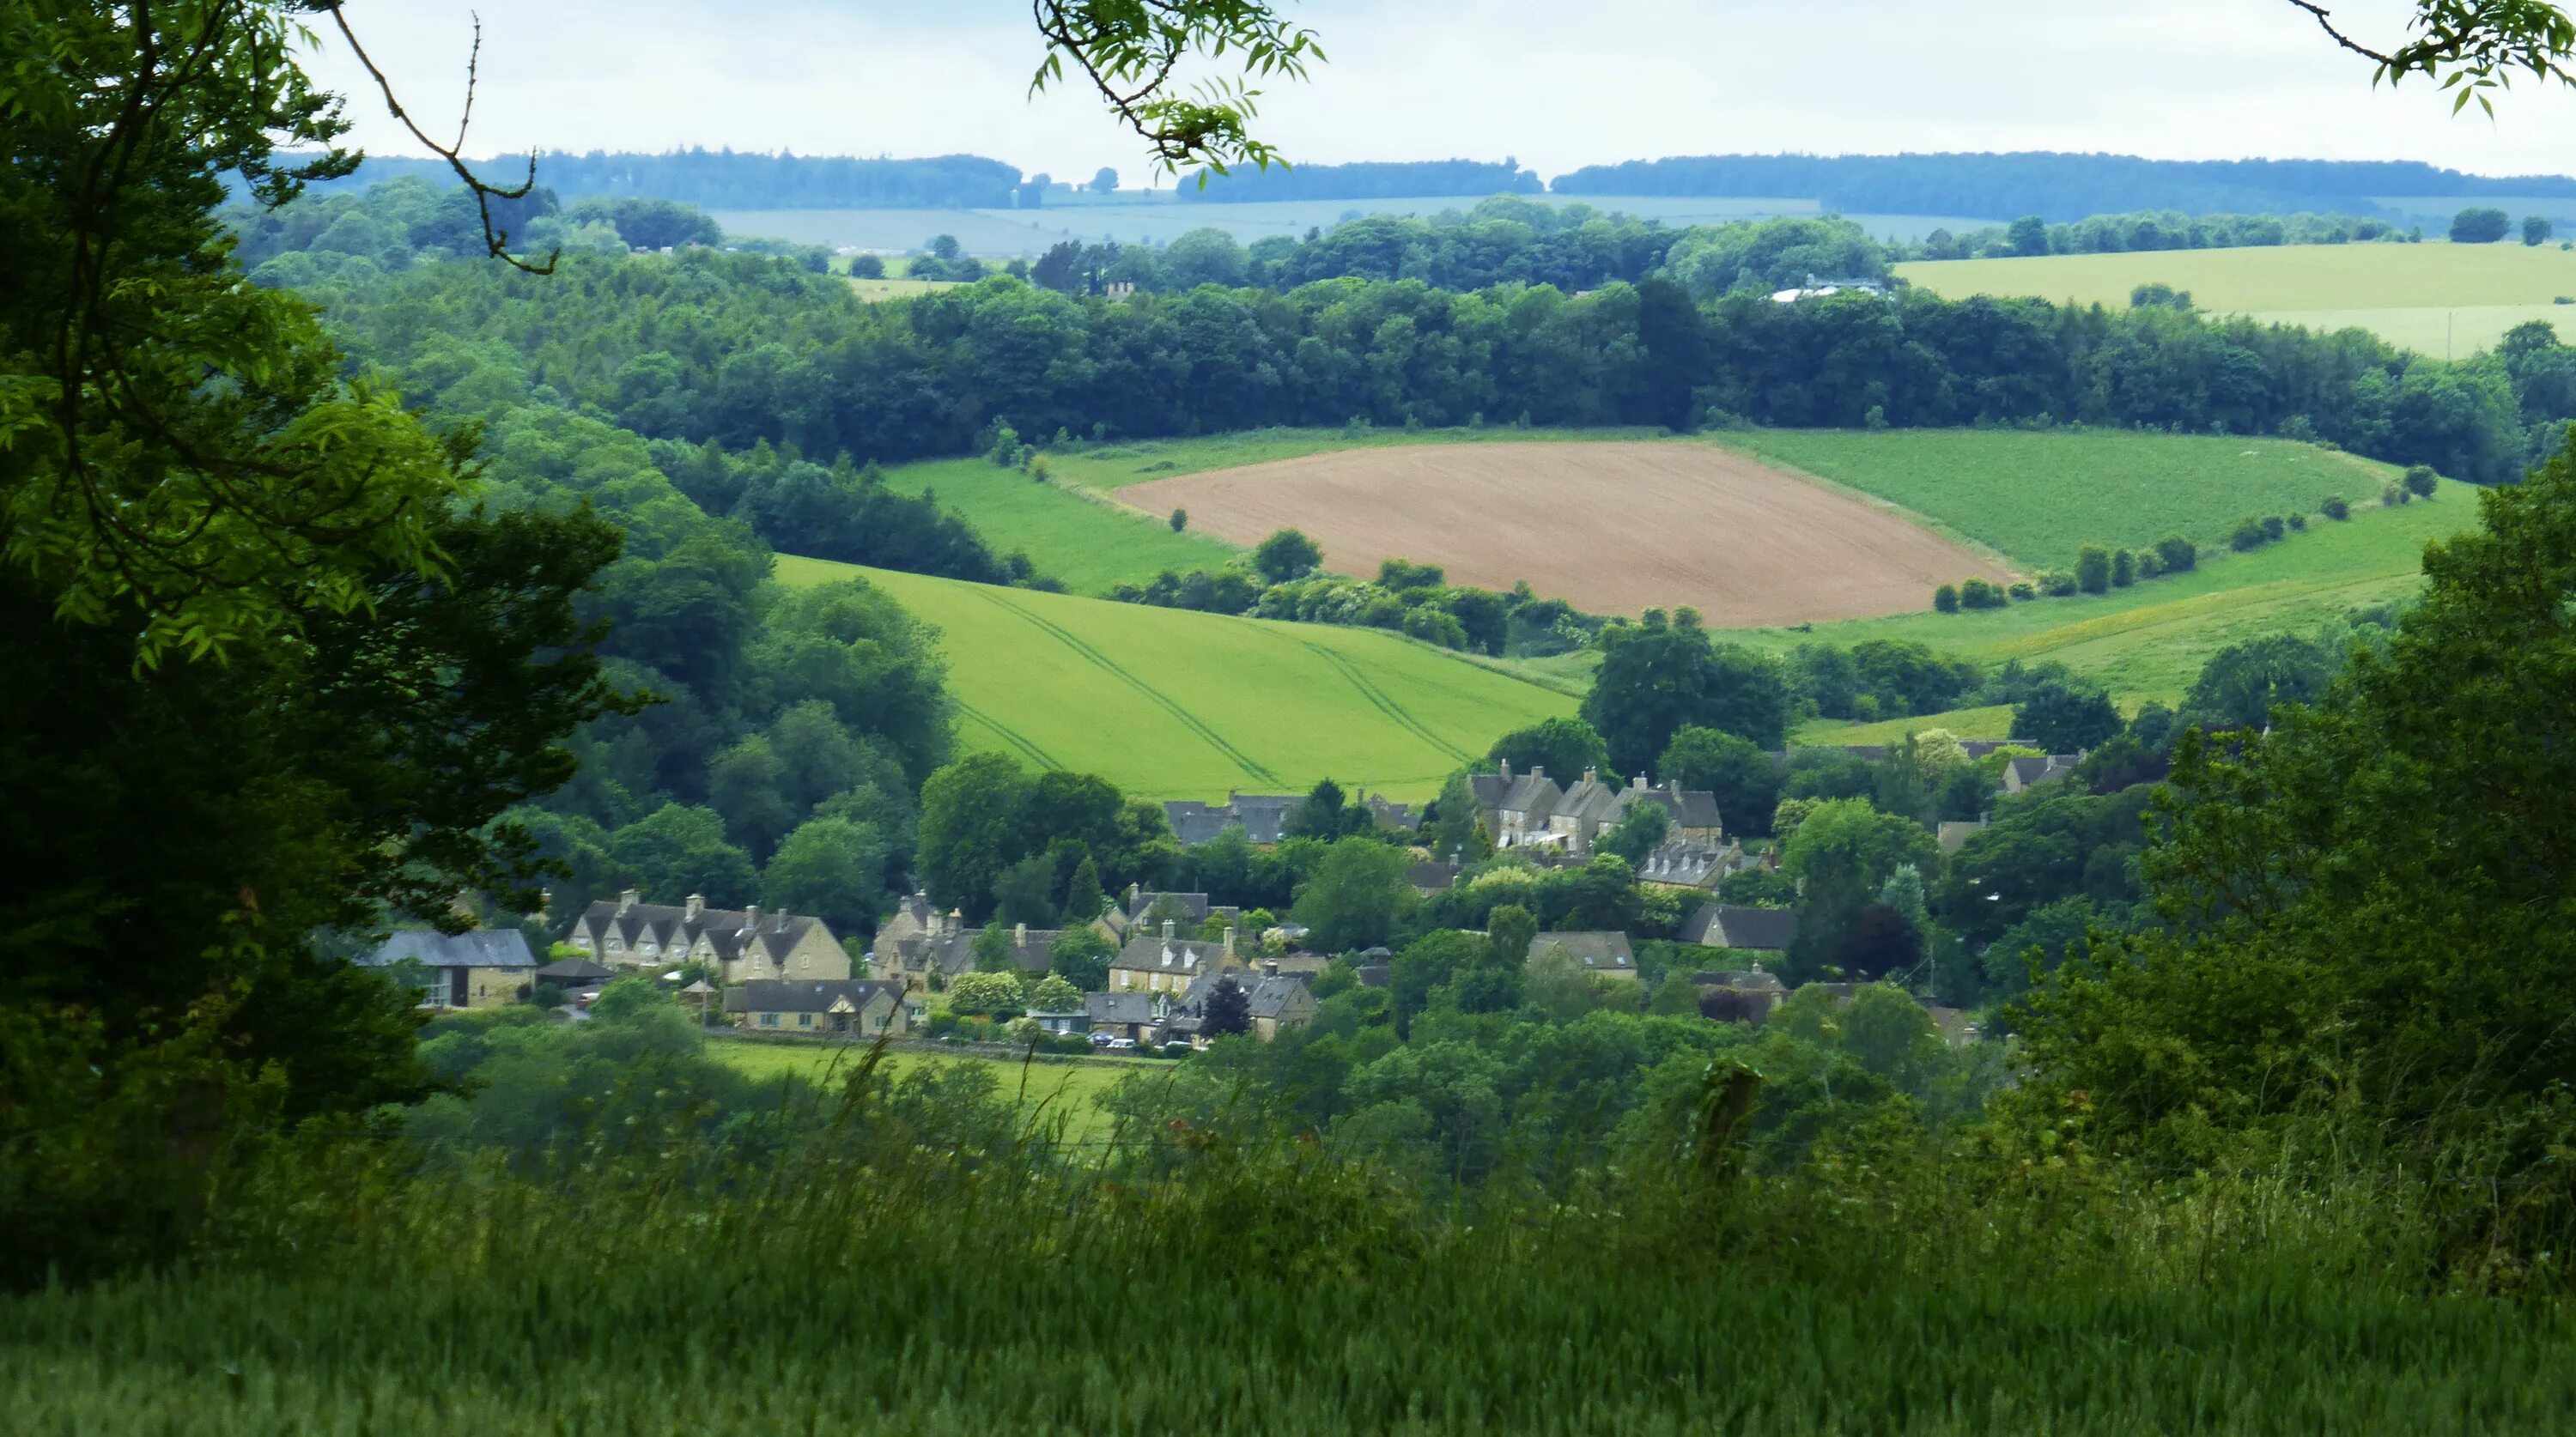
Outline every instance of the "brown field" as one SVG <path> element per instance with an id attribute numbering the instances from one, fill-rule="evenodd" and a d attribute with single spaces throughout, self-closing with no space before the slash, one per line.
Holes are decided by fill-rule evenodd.
<path id="1" fill-rule="evenodd" d="M 1250 546 L 1282 527 L 1298 527 L 1318 543 L 1335 572 L 1371 577 L 1389 556 L 1443 565 L 1451 582 L 1507 590 L 1518 580 L 1591 613 L 1636 615 L 1651 607 L 1696 606 L 1712 627 L 1760 627 L 1928 610 L 1934 587 L 1975 573 L 2002 580 L 2005 569 L 1881 507 L 1773 469 L 1745 456 L 1696 443 L 1531 443 L 1364 448 L 1123 486 L 1115 497 L 1150 514 L 1186 508 L 1190 527 Z"/>

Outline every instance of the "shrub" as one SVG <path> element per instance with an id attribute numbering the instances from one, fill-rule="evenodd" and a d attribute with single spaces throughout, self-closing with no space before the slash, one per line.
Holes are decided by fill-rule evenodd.
<path id="1" fill-rule="evenodd" d="M 2402 481 L 2405 487 L 2413 496 L 2428 499 L 2435 497 L 2439 476 L 2431 466 L 2418 464 L 2410 467 L 2406 470 Z"/>
<path id="2" fill-rule="evenodd" d="M 2017 600 L 2028 601 L 2037 597 L 2035 587 L 2028 580 L 2020 580 L 2010 583 L 2008 590 L 2010 598 Z"/>
<path id="3" fill-rule="evenodd" d="M 2111 582 L 2114 587 L 2127 587 L 2133 584 L 2137 576 L 2137 556 L 2129 549 L 2121 548 L 2112 555 L 2111 568 Z"/>
<path id="4" fill-rule="evenodd" d="M 1936 588 L 1933 598 L 1933 604 L 1936 611 L 1942 613 L 1957 613 L 1960 608 L 1960 595 L 1957 587 L 1950 584 L 1943 584 Z"/>
<path id="5" fill-rule="evenodd" d="M 864 279 L 882 279 L 885 274 L 885 266 L 881 257 L 871 254 L 864 254 L 853 257 L 849 270 L 850 277 Z"/>
<path id="6" fill-rule="evenodd" d="M 2308 523 L 2304 515 L 2292 514 L 2285 517 L 2287 526 L 2292 532 L 2303 531 Z"/>
<path id="7" fill-rule="evenodd" d="M 2159 576 L 2165 570 L 2162 561 L 2153 549 L 2139 551 L 2136 561 L 2138 578 L 2143 580 Z"/>
<path id="8" fill-rule="evenodd" d="M 2230 546 L 2240 552 L 2253 550 L 2268 542 L 2262 521 L 2251 517 L 2246 517 L 2238 521 L 2231 535 Z"/>
<path id="9" fill-rule="evenodd" d="M 2111 558 L 2108 550 L 2096 543 L 2080 546 L 2074 571 L 2078 588 L 2085 593 L 2098 594 L 2106 592 L 2111 585 Z"/>
<path id="10" fill-rule="evenodd" d="M 1883 430 L 1889 427 L 1883 405 L 1872 404 L 1867 410 L 1864 417 L 1865 427 L 1872 430 Z"/>
<path id="11" fill-rule="evenodd" d="M 2346 521 L 2349 517 L 2349 504 L 2340 494 L 2324 498 L 2320 506 L 2320 512 L 2327 518 L 2337 521 Z"/>
<path id="12" fill-rule="evenodd" d="M 2003 607 L 2008 602 L 2003 590 L 1993 583 L 1980 577 L 1972 577 L 1961 582 L 1959 598 L 1962 606 L 1969 609 L 1987 609 Z"/>
<path id="13" fill-rule="evenodd" d="M 2035 575 L 2035 582 L 2042 593 L 2052 597 L 2072 596 L 2080 590 L 2075 576 L 2067 571 L 2048 570 Z"/>
<path id="14" fill-rule="evenodd" d="M 1183 531 L 1186 527 L 1188 516 L 1185 508 L 1176 508 L 1171 514 L 1168 521 L 1170 529 L 1177 533 Z"/>
<path id="15" fill-rule="evenodd" d="M 2176 573 L 2189 571 L 2196 566 L 2196 548 L 2190 540 L 2178 534 L 2170 534 L 2157 541 L 2155 549 L 2162 571 Z"/>
<path id="16" fill-rule="evenodd" d="M 2413 497 L 2401 481 L 2392 481 L 2383 489 L 2382 498 L 2383 506 L 2390 507 L 2402 506 L 2410 502 Z"/>
<path id="17" fill-rule="evenodd" d="M 2259 523 L 2266 542 L 2277 542 L 2284 537 L 2286 527 L 2283 519 L 2279 516 L 2266 516 Z"/>

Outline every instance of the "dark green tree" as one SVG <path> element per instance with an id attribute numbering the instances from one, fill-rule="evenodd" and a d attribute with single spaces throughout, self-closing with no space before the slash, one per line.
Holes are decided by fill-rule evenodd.
<path id="1" fill-rule="evenodd" d="M 1319 547 L 1298 529 L 1284 528 L 1273 533 L 1254 549 L 1253 558 L 1255 570 L 1271 584 L 1285 583 L 1303 576 L 1321 564 L 1323 555 Z"/>
<path id="2" fill-rule="evenodd" d="M 2102 690 L 2052 682 L 2037 687 L 2015 706 L 2010 737 L 2027 742 L 2047 753 L 2073 753 L 2088 749 L 2120 732 L 2124 726 L 2116 708 Z"/>
<path id="3" fill-rule="evenodd" d="M 1608 766 L 1609 751 L 1600 734 L 1588 723 L 1578 718 L 1556 717 L 1504 735 L 1494 743 L 1487 755 L 1488 763 L 1509 764 L 1516 773 L 1543 769 L 1560 783 L 1571 784 L 1588 770 L 1600 770 Z"/>
<path id="4" fill-rule="evenodd" d="M 1783 746 L 1788 695 L 1777 662 L 1738 645 L 1714 645 L 1692 616 L 1669 624 L 1652 614 L 1643 626 L 1604 634 L 1605 655 L 1580 712 L 1605 741 L 1616 772 L 1642 772 L 1650 768 L 1682 727 L 1701 726 L 1732 733 L 1770 751 Z"/>
<path id="5" fill-rule="evenodd" d="M 1211 1039 L 1248 1033 L 1251 1028 L 1250 995 L 1231 973 L 1221 973 L 1211 984 L 1203 1005 L 1199 1032 L 1202 1036 Z"/>
<path id="6" fill-rule="evenodd" d="M 1031 786 L 1028 776 L 1010 759 L 997 754 L 973 754 L 932 774 L 923 788 L 917 859 L 921 879 L 932 898 L 943 907 L 959 908 L 972 920 L 990 912 L 994 880 L 1021 853 L 1025 835 L 1022 825 L 1024 803 Z"/>

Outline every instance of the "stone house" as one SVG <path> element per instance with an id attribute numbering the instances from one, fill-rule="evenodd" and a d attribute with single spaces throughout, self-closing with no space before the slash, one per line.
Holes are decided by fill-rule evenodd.
<path id="1" fill-rule="evenodd" d="M 2017 757 L 2008 759 L 2001 775 L 2001 792 L 2015 794 L 2043 784 L 2058 782 L 2071 777 L 2085 754 L 2078 753 L 2067 755 L 2049 755 L 2045 757 Z"/>
<path id="2" fill-rule="evenodd" d="M 1234 929 L 1228 929 L 1221 940 L 1192 940 L 1176 937 L 1174 922 L 1166 920 L 1159 935 L 1133 935 L 1112 962 L 1108 979 L 1110 992 L 1184 993 L 1200 974 L 1241 965 L 1236 956 Z"/>
<path id="3" fill-rule="evenodd" d="M 1262 847 L 1280 842 L 1286 816 L 1301 800 L 1301 796 L 1244 794 L 1230 791 L 1225 804 L 1213 805 L 1192 801 L 1168 801 L 1163 804 L 1167 820 L 1180 844 L 1188 848 L 1211 842 L 1233 827 L 1243 827 L 1247 841 Z"/>
<path id="4" fill-rule="evenodd" d="M 1203 973 L 1165 1013 L 1162 1024 L 1165 1041 L 1181 1037 L 1202 1048 L 1211 1040 L 1201 1033 L 1207 999 L 1219 980 L 1230 975 L 1244 990 L 1252 1037 L 1271 1042 L 1283 1028 L 1304 1027 L 1313 1017 L 1317 1003 L 1306 980 L 1272 971 L 1256 973 L 1238 967 Z"/>
<path id="5" fill-rule="evenodd" d="M 1680 936 L 1682 942 L 1749 953 L 1784 956 L 1796 940 L 1799 929 L 1798 914 L 1790 910 L 1712 903 L 1703 905 L 1684 924 Z"/>
<path id="6" fill-rule="evenodd" d="M 523 933 L 516 929 L 479 929 L 452 935 L 432 929 L 406 929 L 391 934 L 374 952 L 356 961 L 363 967 L 404 969 L 422 979 L 420 1007 L 435 1009 L 484 1009 L 504 1006 L 517 1000 L 520 990 L 533 984 L 537 964 Z"/>
<path id="7" fill-rule="evenodd" d="M 1532 962 L 1552 952 L 1563 952 L 1589 975 L 1634 981 L 1639 977 L 1632 948 L 1626 933 L 1612 930 L 1540 932 L 1532 938 L 1527 957 Z"/>
<path id="8" fill-rule="evenodd" d="M 692 962 L 708 966 L 727 984 L 766 980 L 841 981 L 850 979 L 853 967 L 848 954 L 821 919 L 764 911 L 756 904 L 740 910 L 708 908 L 701 895 L 691 895 L 679 906 L 641 903 L 636 890 L 625 890 L 616 902 L 596 901 L 579 917 L 567 941 L 587 958 L 611 968 L 662 971 Z"/>
<path id="9" fill-rule="evenodd" d="M 1090 1033 L 1106 1033 L 1130 1039 L 1141 1045 L 1151 1045 L 1160 1039 L 1160 1027 L 1170 1002 L 1170 995 L 1144 992 L 1106 992 L 1086 995 L 1086 1019 Z"/>
<path id="10" fill-rule="evenodd" d="M 940 987 L 978 966 L 976 946 L 983 929 L 966 927 L 958 910 L 942 915 L 933 911 L 925 918 L 908 919 L 902 931 L 889 922 L 871 947 L 870 974 L 880 981 L 902 981 L 924 990 L 935 981 Z M 1043 975 L 1052 965 L 1052 948 L 1064 930 L 1032 929 L 1020 923 L 1012 928 L 1008 947 L 1015 966 L 1025 976 Z"/>
<path id="11" fill-rule="evenodd" d="M 1643 775 L 1634 776 L 1625 787 L 1603 781 L 1597 770 L 1586 770 L 1577 784 L 1561 788 L 1539 768 L 1515 777 L 1506 763 L 1491 773 L 1471 775 L 1469 783 L 1487 833 L 1497 848 L 1540 848 L 1577 856 L 1590 855 L 1598 841 L 1637 805 L 1651 803 L 1667 811 L 1667 842 L 1714 848 L 1723 842 L 1722 821 L 1712 792 L 1680 789 L 1677 785 L 1650 786 Z"/>
<path id="12" fill-rule="evenodd" d="M 815 981 L 751 980 L 725 989 L 723 1010 L 734 1025 L 763 1033 L 782 1032 L 873 1040 L 882 1035 L 901 1036 L 910 1028 L 900 984 L 861 980 Z"/>

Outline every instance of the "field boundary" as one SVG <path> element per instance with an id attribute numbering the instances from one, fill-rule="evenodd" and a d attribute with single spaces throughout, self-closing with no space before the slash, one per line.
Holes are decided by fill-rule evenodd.
<path id="1" fill-rule="evenodd" d="M 1696 442 L 1733 453 L 1780 474 L 1867 505 L 1923 529 L 2005 570 L 2015 579 L 2028 578 L 2028 574 L 2011 556 L 1930 516 L 1870 492 L 1853 487 L 1761 453 L 1746 444 L 1729 440 L 1724 433 L 1705 433 L 1680 437 L 1681 442 Z"/>
<path id="2" fill-rule="evenodd" d="M 1433 732 L 1366 678 L 1347 657 L 1307 639 L 1297 637 L 1296 642 L 1319 656 L 1347 679 L 1365 700 L 1403 728 L 1430 746 L 1462 763 L 1473 762 L 1473 756 Z"/>
<path id="3" fill-rule="evenodd" d="M 990 591 L 989 586 L 974 586 L 975 595 L 1012 613 L 1071 648 L 1080 657 L 1125 684 L 1181 722 L 1189 730 L 1255 778 L 1272 785 L 1281 782 L 1276 774 L 1236 747 L 1210 725 L 1066 629 Z"/>

